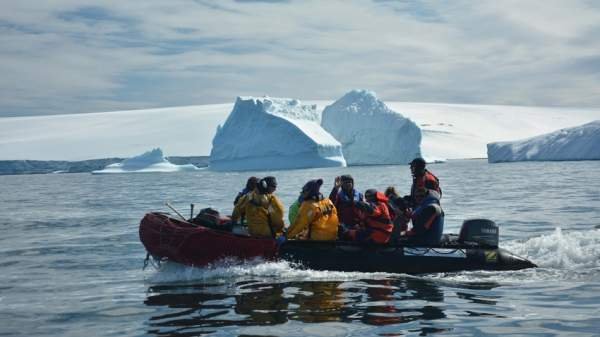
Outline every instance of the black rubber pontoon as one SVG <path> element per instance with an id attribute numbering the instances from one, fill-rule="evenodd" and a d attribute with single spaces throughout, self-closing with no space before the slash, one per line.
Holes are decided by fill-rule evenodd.
<path id="1" fill-rule="evenodd" d="M 517 270 L 536 267 L 535 264 L 504 249 L 492 246 L 458 243 L 456 235 L 447 235 L 445 243 L 435 246 L 412 245 L 408 243 L 401 243 L 394 245 L 366 245 L 353 242 L 332 241 L 289 241 L 280 246 L 279 257 L 285 260 L 298 263 L 307 268 L 319 270 L 402 273 L 416 274 L 425 273 L 453 272 L 467 270 Z"/>

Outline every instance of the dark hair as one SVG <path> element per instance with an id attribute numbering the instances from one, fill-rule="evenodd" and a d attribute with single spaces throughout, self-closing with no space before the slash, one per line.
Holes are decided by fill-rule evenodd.
<path id="1" fill-rule="evenodd" d="M 426 171 L 425 167 L 426 163 L 424 159 L 422 158 L 415 158 L 410 164 L 411 173 L 413 177 L 420 177 L 424 175 Z"/>
<path id="2" fill-rule="evenodd" d="M 308 198 L 310 198 L 319 196 L 320 192 L 319 190 L 323 183 L 323 179 L 312 179 L 314 180 L 310 180 L 303 186 L 302 191 L 304 193 L 308 193 L 307 199 Z"/>
<path id="3" fill-rule="evenodd" d="M 394 186 L 391 186 L 387 187 L 384 193 L 386 197 L 391 198 L 389 199 L 394 198 L 400 197 L 396 190 Z"/>
<path id="4" fill-rule="evenodd" d="M 364 195 L 365 197 L 368 201 L 372 201 L 376 199 L 377 194 L 377 190 L 375 189 L 370 189 L 366 190 Z"/>
<path id="5" fill-rule="evenodd" d="M 416 168 L 414 169 L 420 170 L 424 169 L 426 166 L 426 162 L 423 158 L 419 157 L 417 157 L 410 162 L 410 166 Z"/>
<path id="6" fill-rule="evenodd" d="M 275 177 L 271 176 L 268 176 L 263 178 L 258 182 L 257 187 L 259 193 L 263 194 L 267 193 L 268 186 L 269 187 L 276 188 L 277 186 L 277 182 Z"/>
<path id="7" fill-rule="evenodd" d="M 340 179 L 342 183 L 350 181 L 350 182 L 354 183 L 354 180 L 352 176 L 350 175 L 344 175 L 340 176 Z"/>
<path id="8" fill-rule="evenodd" d="M 266 183 L 268 187 L 277 187 L 277 182 L 275 177 L 273 176 L 268 176 L 262 179 L 266 182 Z"/>
<path id="9" fill-rule="evenodd" d="M 260 179 L 254 176 L 252 176 L 248 178 L 246 185 L 246 189 L 250 191 L 254 190 L 257 186 L 259 180 Z"/>

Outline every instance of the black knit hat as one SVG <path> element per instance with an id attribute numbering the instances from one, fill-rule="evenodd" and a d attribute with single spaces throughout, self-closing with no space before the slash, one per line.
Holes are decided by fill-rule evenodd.
<path id="1" fill-rule="evenodd" d="M 414 159 L 410 162 L 410 166 L 417 170 L 421 170 L 425 168 L 426 166 L 426 161 L 422 158 L 419 157 Z"/>
<path id="2" fill-rule="evenodd" d="M 320 191 L 319 190 L 323 183 L 323 179 L 316 179 L 314 180 L 310 180 L 303 186 L 302 191 L 304 193 L 308 193 L 308 196 L 311 197 L 319 195 Z"/>
<path id="3" fill-rule="evenodd" d="M 269 187 L 276 188 L 277 186 L 277 182 L 275 177 L 271 176 L 267 176 L 267 177 L 262 178 L 258 183 L 257 187 L 259 191 L 259 193 L 263 194 L 267 193 L 267 188 Z"/>
<path id="4" fill-rule="evenodd" d="M 268 176 L 264 178 L 263 178 L 266 183 L 268 187 L 277 187 L 277 182 L 275 177 L 273 176 Z"/>
<path id="5" fill-rule="evenodd" d="M 341 183 L 350 182 L 354 183 L 354 180 L 352 176 L 350 175 L 344 175 L 340 176 Z"/>
<path id="6" fill-rule="evenodd" d="M 364 195 L 367 200 L 370 201 L 374 201 L 376 198 L 377 190 L 375 189 L 369 189 L 367 190 L 366 190 Z"/>

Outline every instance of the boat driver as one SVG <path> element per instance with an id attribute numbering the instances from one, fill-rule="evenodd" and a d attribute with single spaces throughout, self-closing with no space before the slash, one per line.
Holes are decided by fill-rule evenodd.
<path id="1" fill-rule="evenodd" d="M 411 242 L 430 245 L 435 245 L 441 243 L 444 224 L 444 213 L 441 207 L 439 199 L 440 197 L 437 191 L 430 189 L 426 189 L 423 199 L 420 205 L 413 210 L 410 214 L 412 224 L 412 228 L 400 234 L 404 236 Z"/>

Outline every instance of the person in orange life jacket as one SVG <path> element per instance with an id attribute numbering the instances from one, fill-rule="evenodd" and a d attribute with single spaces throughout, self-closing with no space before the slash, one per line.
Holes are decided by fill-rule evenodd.
<path id="1" fill-rule="evenodd" d="M 410 198 L 413 207 L 418 207 L 421 203 L 426 194 L 426 190 L 435 190 L 439 194 L 439 198 L 441 199 L 442 193 L 439 183 L 439 179 L 432 173 L 426 169 L 426 161 L 422 158 L 415 158 L 410 164 L 411 173 L 413 178 L 413 182 L 411 188 Z"/>
<path id="2" fill-rule="evenodd" d="M 256 189 L 259 179 L 256 177 L 252 176 L 247 179 L 245 188 L 237 194 L 237 195 L 233 202 L 234 206 L 238 203 L 241 197 L 248 194 Z"/>
<path id="3" fill-rule="evenodd" d="M 374 189 L 370 189 L 365 192 L 366 202 L 357 202 L 357 206 L 363 210 L 364 216 L 363 226 L 357 230 L 353 229 L 348 231 L 346 236 L 356 241 L 376 243 L 383 244 L 387 243 L 390 239 L 392 232 L 394 226 L 390 217 L 389 210 L 387 204 L 388 200 L 383 193 L 378 192 Z"/>
<path id="4" fill-rule="evenodd" d="M 439 244 L 442 238 L 444 223 L 444 214 L 439 201 L 440 196 L 438 192 L 428 188 L 420 205 L 412 211 L 411 217 L 412 223 L 412 228 L 404 234 L 412 242 L 432 245 Z"/>
<path id="5" fill-rule="evenodd" d="M 308 181 L 302 188 L 302 201 L 296 217 L 294 221 L 290 226 L 287 233 L 287 237 L 291 239 L 310 240 L 335 240 L 337 237 L 339 221 L 338 222 L 337 211 L 330 199 L 323 197 L 319 190 L 323 183 L 322 179 Z"/>
<path id="6" fill-rule="evenodd" d="M 357 202 L 365 200 L 362 194 L 354 189 L 354 181 L 351 175 L 343 175 L 335 178 L 334 186 L 329 196 L 329 198 L 333 203 L 337 209 L 340 225 L 347 229 L 356 228 L 361 221 L 364 212 L 356 206 Z"/>

